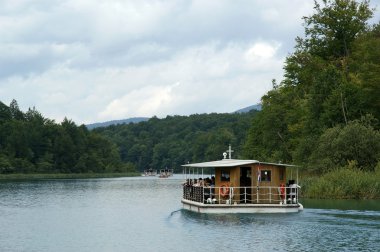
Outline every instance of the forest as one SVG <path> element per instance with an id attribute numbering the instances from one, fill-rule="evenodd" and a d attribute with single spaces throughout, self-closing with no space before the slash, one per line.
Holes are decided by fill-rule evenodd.
<path id="1" fill-rule="evenodd" d="M 380 22 L 369 26 L 368 21 L 372 18 L 375 10 L 369 8 L 369 1 L 360 2 L 349 0 L 341 0 L 329 1 L 325 0 L 320 4 L 315 1 L 314 14 L 304 18 L 304 36 L 296 38 L 295 51 L 287 57 L 284 66 L 284 79 L 280 82 L 273 81 L 273 89 L 262 97 L 262 110 L 255 118 L 248 134 L 247 142 L 244 149 L 245 157 L 252 158 L 293 163 L 302 167 L 304 176 L 304 188 L 309 196 L 316 197 L 322 195 L 329 197 L 380 197 L 380 134 L 379 129 L 380 105 Z M 357 195 L 353 196 L 354 191 Z"/>
<path id="2" fill-rule="evenodd" d="M 141 122 L 137 124 L 131 124 L 115 125 L 104 128 L 97 128 L 92 131 L 106 137 L 119 147 L 122 162 L 131 163 L 140 171 L 150 168 L 155 169 L 171 168 L 178 172 L 182 172 L 181 165 L 190 162 L 202 162 L 206 160 L 216 160 L 224 158 L 222 154 L 227 150 L 229 144 L 231 144 L 236 154 L 235 158 L 242 158 L 246 135 L 257 112 L 254 110 L 247 113 L 219 114 L 214 113 L 210 114 L 197 114 L 189 116 L 168 116 L 162 120 L 155 117 L 146 122 Z"/>
<path id="3" fill-rule="evenodd" d="M 35 108 L 31 109 L 24 113 L 19 108 L 16 100 L 13 100 L 8 107 L 0 101 L 0 173 L 6 174 L 19 173 L 98 173 L 129 172 L 134 171 L 134 167 L 122 162 L 116 145 L 102 136 L 94 132 L 88 131 L 84 125 L 78 126 L 72 121 L 65 118 L 62 123 L 58 124 L 51 120 L 43 117 Z"/>
<path id="4" fill-rule="evenodd" d="M 62 123 L 57 124 L 52 120 L 45 118 L 34 108 L 24 113 L 19 109 L 17 101 L 13 100 L 9 106 L 0 102 L 0 173 L 6 174 L 17 173 L 104 173 L 142 171 L 150 168 L 161 169 L 166 167 L 173 168 L 178 172 L 182 171 L 180 165 L 188 162 L 221 159 L 229 144 L 233 145 L 236 153 L 241 153 L 248 130 L 257 111 L 241 114 L 206 114 L 186 116 L 168 116 L 164 119 L 152 118 L 146 122 L 122 124 L 88 130 L 85 125 L 78 126 L 72 121 L 65 118 Z"/>

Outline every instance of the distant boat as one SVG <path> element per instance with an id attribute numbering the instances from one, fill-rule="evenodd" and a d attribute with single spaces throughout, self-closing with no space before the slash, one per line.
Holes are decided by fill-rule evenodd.
<path id="1" fill-rule="evenodd" d="M 156 176 L 157 174 L 157 170 L 149 169 L 145 170 L 144 169 L 144 173 L 143 171 L 142 176 Z"/>
<path id="2" fill-rule="evenodd" d="M 279 163 L 274 163 L 262 162 L 255 160 L 243 160 L 231 159 L 231 148 L 229 148 L 229 158 L 227 158 L 227 153 L 223 153 L 225 159 L 217 161 L 189 164 L 183 165 L 186 181 L 183 185 L 183 193 L 182 200 L 183 208 L 192 211 L 202 213 L 286 213 L 297 212 L 303 209 L 303 205 L 299 203 L 299 189 L 298 182 L 291 178 L 287 181 L 287 176 L 286 169 L 292 169 L 297 169 L 294 165 L 290 165 Z M 215 176 L 203 178 L 203 168 L 214 168 L 214 172 Z M 202 178 L 193 172 L 202 169 Z M 297 171 L 297 181 L 298 179 L 298 170 Z"/>
<path id="3" fill-rule="evenodd" d="M 173 175 L 173 169 L 169 169 L 165 168 L 167 169 L 161 169 L 160 172 L 159 178 L 167 178 Z"/>

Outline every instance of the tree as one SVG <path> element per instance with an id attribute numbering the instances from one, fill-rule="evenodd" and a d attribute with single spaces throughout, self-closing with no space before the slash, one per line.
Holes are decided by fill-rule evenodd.
<path id="1" fill-rule="evenodd" d="M 248 135 L 245 147 L 245 153 L 247 157 L 264 159 L 274 161 L 294 162 L 309 167 L 314 166 L 315 158 L 312 163 L 309 156 L 316 153 L 316 142 L 326 139 L 326 145 L 331 144 L 327 141 L 344 128 L 343 124 L 352 127 L 350 122 L 357 120 L 365 114 L 372 114 L 379 118 L 380 105 L 379 101 L 380 59 L 380 47 L 379 24 L 373 27 L 367 26 L 367 21 L 374 13 L 369 7 L 368 1 L 358 2 L 351 0 L 324 0 L 319 3 L 315 1 L 315 13 L 304 18 L 305 34 L 304 38 L 297 37 L 296 42 L 295 52 L 286 58 L 284 80 L 262 97 L 262 111 L 254 120 Z M 338 156 L 342 159 L 338 163 L 334 161 L 332 166 L 341 162 L 346 164 L 348 156 Z M 372 162 L 361 162 L 361 166 L 371 169 Z M 353 134 L 361 132 L 352 130 Z M 325 134 L 325 138 L 320 137 Z"/>
<path id="2" fill-rule="evenodd" d="M 326 59 L 347 57 L 351 54 L 352 44 L 358 35 L 366 30 L 367 22 L 373 15 L 373 11 L 369 7 L 369 1 L 366 0 L 360 3 L 353 0 L 322 0 L 323 6 L 321 6 L 316 0 L 314 10 L 315 8 L 316 13 L 308 17 L 304 17 L 305 25 L 305 39 L 298 39 L 301 43 L 298 45 L 312 54 Z"/>
<path id="3" fill-rule="evenodd" d="M 0 123 L 7 121 L 9 121 L 11 118 L 12 117 L 11 114 L 9 107 L 4 104 L 5 103 L 0 102 Z"/>
<path id="4" fill-rule="evenodd" d="M 22 120 L 24 119 L 24 115 L 23 114 L 19 108 L 17 101 L 14 99 L 13 99 L 10 104 L 9 108 L 11 115 L 12 118 L 18 120 Z"/>
<path id="5" fill-rule="evenodd" d="M 360 89 L 364 98 L 361 100 L 364 102 L 363 107 L 365 107 L 368 113 L 373 114 L 376 118 L 380 118 L 380 77 L 380 22 L 366 33 L 362 34 L 358 38 L 353 44 L 353 50 L 350 67 L 351 71 L 351 77 L 355 82 L 356 86 Z"/>
<path id="6" fill-rule="evenodd" d="M 371 171 L 373 171 L 380 158 L 380 132 L 376 130 L 370 125 L 366 124 L 366 118 L 364 117 L 361 121 L 357 120 L 351 122 L 347 125 L 343 127 L 339 126 L 326 130 L 321 136 L 313 153 L 311 160 L 314 168 L 321 172 L 331 171 L 336 167 L 342 167 L 348 165 L 349 162 L 355 161 L 360 169 Z"/>

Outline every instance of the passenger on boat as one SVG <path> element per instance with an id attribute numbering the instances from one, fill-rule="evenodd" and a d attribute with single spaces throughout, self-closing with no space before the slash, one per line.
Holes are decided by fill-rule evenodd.
<path id="1" fill-rule="evenodd" d="M 210 184 L 211 186 L 215 186 L 215 178 L 213 175 L 211 178 L 211 183 Z"/>
<path id="2" fill-rule="evenodd" d="M 203 179 L 201 178 L 199 178 L 198 181 L 196 179 L 194 185 L 192 186 L 200 187 L 204 185 Z"/>
<path id="3" fill-rule="evenodd" d="M 205 187 L 209 187 L 211 184 L 211 180 L 208 176 L 204 181 L 204 185 Z"/>

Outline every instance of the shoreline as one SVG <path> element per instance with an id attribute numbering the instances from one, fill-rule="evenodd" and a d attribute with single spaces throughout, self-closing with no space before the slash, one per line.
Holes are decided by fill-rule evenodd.
<path id="1" fill-rule="evenodd" d="M 124 173 L 66 173 L 49 173 L 45 174 L 41 173 L 31 174 L 0 174 L 0 182 L 4 181 L 25 180 L 38 180 L 61 179 L 82 179 L 105 178 L 111 178 L 130 177 L 134 177 L 141 176 L 141 174 L 137 172 L 128 172 Z"/>

